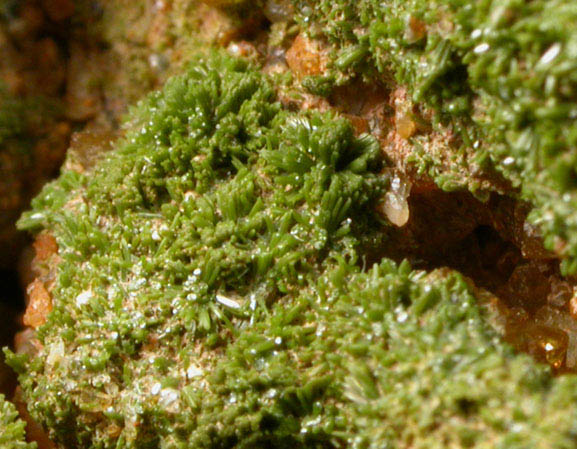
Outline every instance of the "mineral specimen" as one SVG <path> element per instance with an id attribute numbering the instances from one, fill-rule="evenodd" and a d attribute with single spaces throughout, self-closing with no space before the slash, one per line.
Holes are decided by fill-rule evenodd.
<path id="1" fill-rule="evenodd" d="M 30 302 L 24 318 L 31 344 L 7 358 L 19 375 L 23 398 L 32 416 L 61 448 L 82 449 L 315 447 L 394 448 L 574 448 L 577 412 L 575 278 L 577 251 L 574 117 L 577 97 L 574 75 L 577 7 L 570 0 L 465 2 L 461 0 L 389 2 L 365 1 L 217 1 L 200 4 L 183 0 L 171 2 L 118 2 L 101 10 L 103 60 L 129 59 L 126 72 L 103 77 L 105 103 L 122 105 L 188 62 L 187 68 L 131 110 L 122 134 L 77 134 L 60 178 L 46 186 L 20 221 L 20 228 L 37 233 L 36 279 L 29 288 Z M 209 43 L 225 46 L 234 57 L 205 47 Z M 195 11 L 190 22 L 180 20 L 182 11 Z M 114 118 L 123 107 L 105 109 Z"/>
<path id="2" fill-rule="evenodd" d="M 18 414 L 13 405 L 5 400 L 4 396 L 0 393 L 0 446 L 4 449 L 36 449 L 36 443 L 26 443 L 25 438 L 25 423 L 18 418 Z"/>
<path id="3" fill-rule="evenodd" d="M 37 329 L 37 353 L 10 355 L 10 363 L 19 373 L 24 396 L 33 417 L 45 425 L 53 439 L 65 448 L 224 447 L 298 446 L 403 447 L 571 447 L 577 409 L 575 377 L 552 378 L 549 370 L 500 342 L 480 295 L 459 275 L 446 270 L 426 273 L 384 258 L 374 264 L 367 259 L 373 247 L 385 244 L 392 225 L 379 215 L 378 201 L 395 188 L 377 141 L 368 135 L 355 137 L 350 123 L 330 113 L 283 111 L 268 80 L 241 60 L 215 54 L 194 62 L 184 75 L 173 79 L 133 110 L 125 136 L 90 170 L 66 171 L 34 201 L 34 209 L 23 217 L 19 226 L 32 230 L 46 229 L 58 244 L 58 257 L 54 262 L 53 309 Z"/>

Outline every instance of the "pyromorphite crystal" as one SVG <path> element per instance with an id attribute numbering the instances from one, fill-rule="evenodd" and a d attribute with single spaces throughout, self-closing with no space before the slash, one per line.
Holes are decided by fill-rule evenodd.
<path id="1" fill-rule="evenodd" d="M 577 3 L 571 0 L 495 0 L 470 2 L 465 0 L 356 1 L 346 0 L 308 0 L 295 2 L 302 29 L 331 43 L 333 51 L 332 71 L 353 78 L 361 73 L 373 80 L 393 77 L 412 94 L 409 101 L 435 109 L 433 124 L 458 138 L 454 145 L 436 149 L 426 133 L 412 137 L 413 150 L 411 158 L 432 175 L 439 186 L 448 190 L 467 188 L 477 193 L 481 187 L 474 176 L 489 168 L 490 162 L 519 192 L 519 197 L 535 205 L 529 219 L 543 231 L 546 247 L 564 258 L 563 270 L 574 274 L 577 270 L 577 165 L 576 161 L 577 129 L 577 80 L 575 69 L 577 58 Z"/>
<path id="2" fill-rule="evenodd" d="M 282 111 L 269 81 L 242 61 L 216 54 L 194 62 L 185 74 L 168 82 L 163 90 L 148 97 L 132 111 L 125 137 L 90 171 L 66 171 L 43 191 L 20 222 L 22 228 L 48 231 L 58 242 L 58 259 L 54 265 L 53 310 L 38 331 L 38 351 L 34 356 L 12 355 L 31 415 L 48 429 L 52 438 L 65 448 L 111 448 L 340 447 L 367 448 L 525 447 L 570 448 L 576 443 L 577 377 L 552 378 L 548 369 L 502 345 L 463 278 L 447 271 L 427 274 L 385 259 L 376 262 L 368 257 L 385 239 L 387 226 L 374 211 L 390 185 L 376 140 L 366 135 L 356 138 L 349 123 L 330 114 Z"/>
<path id="3" fill-rule="evenodd" d="M 5 400 L 4 396 L 0 393 L 0 446 L 4 449 L 36 449 L 36 443 L 27 443 L 25 440 L 25 423 L 18 418 L 18 414 L 15 408 L 12 404 Z"/>

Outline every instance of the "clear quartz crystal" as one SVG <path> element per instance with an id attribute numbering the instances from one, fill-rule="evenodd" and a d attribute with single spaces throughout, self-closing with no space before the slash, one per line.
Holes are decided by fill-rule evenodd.
<path id="1" fill-rule="evenodd" d="M 405 225 L 408 221 L 410 213 L 408 202 L 409 193 L 410 195 L 411 184 L 407 182 L 397 175 L 395 175 L 391 182 L 390 189 L 385 196 L 383 206 L 383 211 L 387 218 L 396 226 L 401 227 Z"/>

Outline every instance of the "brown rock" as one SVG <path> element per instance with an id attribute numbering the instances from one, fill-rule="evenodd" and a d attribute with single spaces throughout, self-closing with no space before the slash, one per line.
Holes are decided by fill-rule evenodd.
<path id="1" fill-rule="evenodd" d="M 327 58 L 326 54 L 321 48 L 319 43 L 308 38 L 300 33 L 295 39 L 292 45 L 286 53 L 286 60 L 289 67 L 295 74 L 299 78 L 312 75 L 320 75 L 326 70 Z"/>
<path id="2" fill-rule="evenodd" d="M 27 292 L 29 300 L 23 319 L 23 324 L 36 328 L 45 323 L 48 314 L 52 309 L 52 299 L 43 282 L 36 278 L 28 287 Z"/>

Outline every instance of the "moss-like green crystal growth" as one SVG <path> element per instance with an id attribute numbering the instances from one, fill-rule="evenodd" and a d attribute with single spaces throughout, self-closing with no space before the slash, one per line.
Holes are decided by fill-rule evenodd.
<path id="1" fill-rule="evenodd" d="M 5 400 L 4 396 L 0 393 L 0 446 L 4 449 L 34 449 L 37 447 L 35 443 L 27 443 L 25 440 L 25 423 L 18 418 L 18 414 L 13 404 Z"/>
<path id="2" fill-rule="evenodd" d="M 58 241 L 60 262 L 56 268 L 53 311 L 38 332 L 41 348 L 35 357 L 11 355 L 10 362 L 17 371 L 31 413 L 63 447 L 80 449 L 323 447 L 381 448 L 516 447 L 570 448 L 575 444 L 577 409 L 577 377 L 552 378 L 549 371 L 501 343 L 462 277 L 446 272 L 425 273 L 385 259 L 368 268 L 368 255 L 385 240 L 386 226 L 373 210 L 389 184 L 377 142 L 368 136 L 354 137 L 350 123 L 329 114 L 283 112 L 268 81 L 244 62 L 215 54 L 172 81 L 133 110 L 126 137 L 89 173 L 64 172 L 59 180 L 47 186 L 20 223 L 24 229 L 48 229 Z"/>
<path id="3" fill-rule="evenodd" d="M 462 0 L 358 1 L 344 0 L 312 0 L 298 3 L 301 22 L 306 29 L 319 31 L 333 43 L 335 50 L 333 68 L 352 76 L 373 66 L 381 74 L 391 74 L 412 92 L 412 99 L 436 108 L 436 121 L 452 127 L 463 143 L 440 154 L 423 155 L 427 168 L 441 187 L 452 189 L 465 187 L 475 189 L 468 179 L 475 173 L 487 168 L 489 161 L 520 191 L 520 196 L 535 205 L 530 220 L 542 229 L 547 247 L 566 258 L 564 269 L 569 273 L 577 272 L 577 124 L 577 80 L 574 69 L 577 63 L 577 5 L 572 0 L 496 0 L 471 2 Z M 418 148 L 426 143 L 426 136 L 416 136 L 413 140 L 418 158 L 422 159 Z"/>

